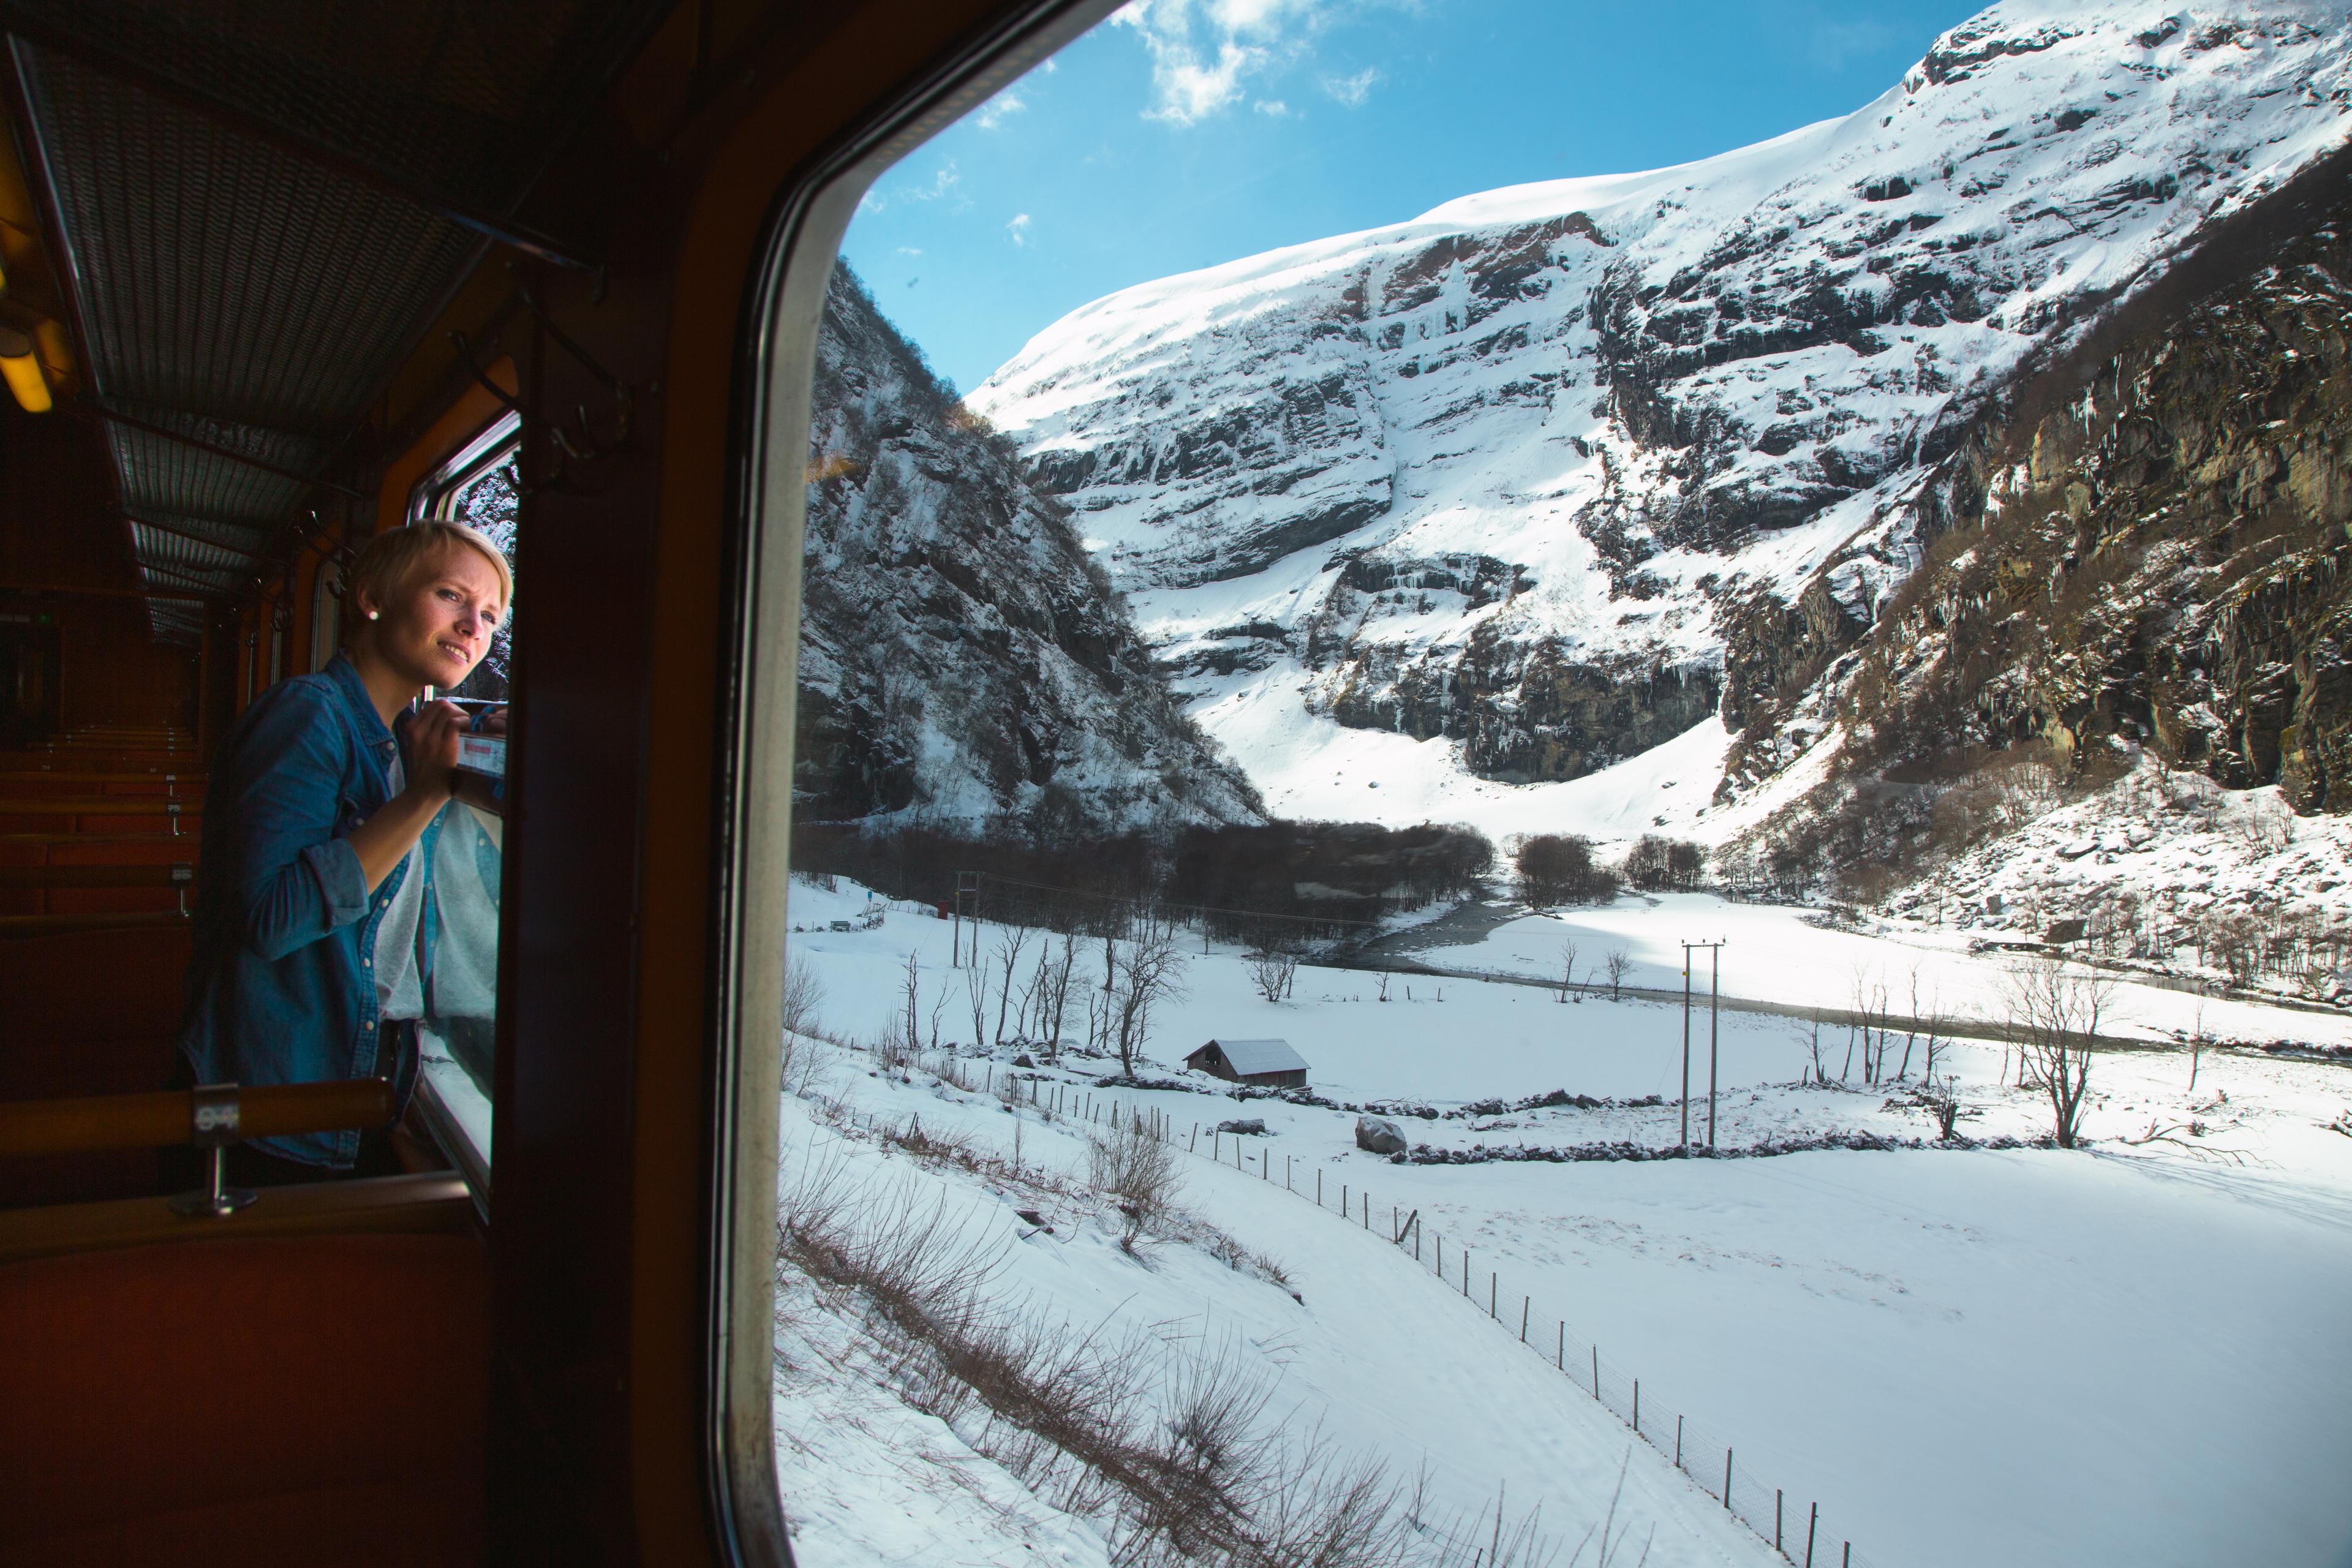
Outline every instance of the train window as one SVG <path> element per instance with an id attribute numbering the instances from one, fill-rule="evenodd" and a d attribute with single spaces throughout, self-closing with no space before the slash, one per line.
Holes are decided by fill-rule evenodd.
<path id="1" fill-rule="evenodd" d="M 464 1171 L 478 1197 L 487 1193 L 491 1154 L 491 1111 L 503 837 L 504 710 L 509 697 L 515 616 L 510 605 L 486 658 L 464 684 L 442 695 L 471 710 L 483 731 L 465 740 L 457 797 L 441 815 L 434 838 L 434 883 L 437 940 L 423 1029 L 419 1101 L 436 1137 Z M 420 484 L 412 500 L 411 517 L 461 521 L 488 536 L 504 552 L 511 571 L 516 557 L 519 499 L 515 463 L 520 442 L 520 419 L 510 415 L 494 424 Z"/>
<path id="2" fill-rule="evenodd" d="M 1342 6 L 1142 2 L 1020 74 L 992 67 L 878 135 L 789 216 L 763 415 L 764 591 L 797 600 L 761 624 L 795 731 L 744 748 L 746 866 L 777 866 L 789 767 L 789 887 L 750 880 L 741 947 L 782 1083 L 779 1313 L 744 1336 L 774 1346 L 786 1495 L 887 1462 L 831 1414 L 868 1394 L 938 1415 L 1029 1516 L 923 1516 L 1010 1559 L 1040 1515 L 1076 1514 L 1122 1558 L 1275 1557 L 1301 1540 L 1385 1541 L 1350 1562 L 1610 1560 L 1707 1561 L 2149 1561 L 2352 1537 L 2326 1464 L 2346 1361 L 2315 1342 L 2196 1346 L 2127 1327 L 2192 1235 L 2204 1315 L 2249 1319 L 2315 1281 L 2297 1242 L 2249 1236 L 2206 1202 L 2339 1189 L 2340 1092 L 2322 1058 L 2348 1050 L 2342 809 L 2311 763 L 2239 745 L 2254 700 L 2151 693 L 2146 650 L 2190 595 L 2220 625 L 2238 600 L 2171 574 L 2210 540 L 2174 516 L 2200 484 L 2116 458 L 2133 431 L 2311 373 L 2262 322 L 2342 261 L 2341 214 L 2334 115 L 2303 83 L 2352 79 L 2343 40 L 2296 26 L 2232 31 L 1921 0 L 1795 37 L 1776 7 L 1692 6 L 1618 15 L 1529 0 Z M 2145 1371 L 2190 1355 L 2201 1387 L 2294 1387 L 2323 1355 L 2330 1387 L 2179 1405 Z M 1922 1425 L 1870 1367 L 1919 1363 L 1977 1416 Z M 2117 705 L 2067 717 L 2028 698 L 2056 645 Z M 1901 1499 L 1915 1467 L 2009 1508 L 1922 1512 Z M 914 1373 L 886 1394 L 827 1380 L 858 1344 Z M 2341 521 L 2309 507 L 2294 542 L 2242 542 L 2280 574 Z M 1188 1539 L 1198 1516 L 1120 1466 L 1198 1480 L 1218 1523 Z M 819 1511 L 811 1560 L 875 1551 L 853 1518 Z M 2046 1326 L 2087 1310 L 2113 1329 L 2094 1347 Z M 2037 1499 L 2008 1486 L 2021 1465 L 2069 1484 Z M 2213 1080 L 2217 1026 L 2249 1046 Z"/>
<path id="3" fill-rule="evenodd" d="M 432 517 L 462 522 L 484 533 L 503 551 L 511 572 L 514 565 L 520 494 L 515 465 L 520 441 L 520 417 L 511 414 L 498 421 L 421 485 L 412 506 L 412 518 Z M 516 623 L 511 610 L 494 636 L 491 649 L 464 685 L 444 695 L 464 701 L 496 702 L 506 700 Z"/>

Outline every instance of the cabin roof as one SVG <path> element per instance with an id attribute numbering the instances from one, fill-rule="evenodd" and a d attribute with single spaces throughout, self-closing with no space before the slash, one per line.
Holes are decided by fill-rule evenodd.
<path id="1" fill-rule="evenodd" d="M 1214 1039 L 1207 1043 L 1218 1047 L 1236 1073 L 1245 1077 L 1272 1072 L 1307 1070 L 1307 1064 L 1285 1040 L 1277 1038 L 1258 1039 Z"/>

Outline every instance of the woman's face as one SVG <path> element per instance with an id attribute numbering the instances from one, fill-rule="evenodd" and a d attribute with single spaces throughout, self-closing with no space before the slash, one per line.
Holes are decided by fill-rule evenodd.
<path id="1" fill-rule="evenodd" d="M 486 655 L 505 609 L 497 572 L 478 550 L 446 541 L 420 563 L 401 592 L 383 605 L 362 605 L 379 613 L 370 626 L 372 652 L 406 683 L 446 689 L 459 685 Z"/>

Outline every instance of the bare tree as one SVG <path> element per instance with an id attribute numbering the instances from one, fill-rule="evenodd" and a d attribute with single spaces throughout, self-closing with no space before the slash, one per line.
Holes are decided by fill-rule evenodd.
<path id="1" fill-rule="evenodd" d="M 782 1026 L 787 1035 L 797 1036 L 809 1034 L 816 1025 L 824 997 L 824 987 L 814 968 L 804 960 L 795 957 L 789 961 L 782 992 Z"/>
<path id="2" fill-rule="evenodd" d="M 1931 1082 L 1936 1079 L 1940 1054 L 1948 1043 L 1951 1033 L 1950 1024 L 1937 1005 L 1936 998 L 1931 997 L 1929 1010 L 1924 1020 L 1923 1054 L 1923 1079 Z"/>
<path id="3" fill-rule="evenodd" d="M 1169 1210 L 1181 1182 L 1174 1147 L 1157 1137 L 1136 1110 L 1129 1110 L 1114 1117 L 1108 1131 L 1089 1137 L 1087 1184 L 1114 1198 L 1127 1223 L 1120 1245 L 1130 1251 L 1146 1225 Z"/>
<path id="4" fill-rule="evenodd" d="M 1957 1121 L 1961 1110 L 1957 1076 L 1949 1075 L 1939 1078 L 1930 1072 L 1925 1078 L 1920 1099 L 1937 1121 L 1939 1139 L 1948 1141 L 1955 1136 Z"/>
<path id="5" fill-rule="evenodd" d="M 1560 950 L 1560 960 L 1562 967 L 1562 978 L 1559 1000 L 1562 1003 L 1569 1002 L 1573 984 L 1575 965 L 1578 955 L 1578 944 L 1572 940 L 1563 940 Z"/>
<path id="6" fill-rule="evenodd" d="M 1108 931 L 1102 937 L 1103 977 L 1098 996 L 1089 996 L 1087 1049 L 1090 1054 L 1098 1053 L 1109 1046 L 1112 1002 L 1118 968 L 1118 953 L 1115 935 Z"/>
<path id="7" fill-rule="evenodd" d="M 1114 949 L 1115 959 L 1108 994 L 1111 1037 L 1125 1076 L 1133 1077 L 1135 1059 L 1148 1037 L 1150 1016 L 1158 1005 L 1184 995 L 1183 968 L 1187 958 L 1180 947 L 1174 921 L 1147 906 L 1133 923 L 1124 947 Z"/>
<path id="8" fill-rule="evenodd" d="M 1919 1040 L 1921 1023 L 1929 1016 L 1921 1011 L 1919 991 L 1919 966 L 1915 963 L 1910 971 L 1909 988 L 1909 1013 L 1904 1053 L 1895 1078 L 1896 1081 L 1906 1079 L 1913 1049 Z M 1935 1026 L 1931 1019 L 1927 1051 L 1928 1058 L 1925 1070 L 1927 1078 L 1934 1076 Z M 1931 994 L 1928 1015 L 1934 1012 L 1934 998 Z"/>
<path id="9" fill-rule="evenodd" d="M 1058 1054 L 1066 1005 L 1076 958 L 1076 935 L 1064 933 L 1059 953 L 1046 977 L 1047 989 L 1045 996 L 1041 999 L 1040 1016 L 1044 1025 L 1045 1047 L 1050 1057 Z"/>
<path id="10" fill-rule="evenodd" d="M 977 1050 L 986 1044 L 985 1017 L 989 983 L 987 968 L 976 963 L 963 971 L 965 991 L 972 1025 L 973 1047 Z"/>
<path id="11" fill-rule="evenodd" d="M 1865 1085 L 1875 1085 L 1883 1076 L 1884 1061 L 1890 1044 L 1886 992 L 1884 981 L 1858 964 L 1853 973 L 1853 991 Z"/>
<path id="12" fill-rule="evenodd" d="M 1612 950 L 1604 958 L 1604 967 L 1611 984 L 1612 1002 L 1619 1000 L 1622 982 L 1633 964 L 1628 951 L 1621 948 Z"/>
<path id="13" fill-rule="evenodd" d="M 2196 1010 L 2190 1040 L 2191 1049 L 2191 1071 L 2189 1078 L 2188 1091 L 2193 1094 L 2201 1052 L 2207 1041 L 2203 1021 L 2204 1006 L 2201 1001 Z"/>
<path id="14" fill-rule="evenodd" d="M 1009 923 L 1002 927 L 992 953 L 999 970 L 997 1014 L 992 1044 L 1002 1045 L 1013 981 L 1020 958 L 1030 935 L 1028 927 Z"/>
<path id="15" fill-rule="evenodd" d="M 824 998 L 824 987 L 814 968 L 802 959 L 789 961 L 782 996 L 779 1081 L 784 1093 L 796 1096 L 810 1084 L 815 1069 L 816 1057 L 809 1037 L 818 1023 L 818 1013 Z"/>
<path id="16" fill-rule="evenodd" d="M 2006 989 L 2010 1023 L 2019 1037 L 2023 1057 L 2051 1102 L 2057 1144 L 2069 1149 L 2077 1146 L 2081 1118 L 2087 1104 L 2093 1050 L 2101 1019 L 2112 1003 L 2115 982 L 2095 971 L 2071 967 L 2058 961 L 2037 961 L 2013 968 Z"/>
<path id="17" fill-rule="evenodd" d="M 1268 1002 L 1280 1002 L 1287 996 L 1294 984 L 1297 962 L 1297 955 L 1269 947 L 1252 954 L 1249 963 L 1249 971 L 1255 986 Z"/>
<path id="18" fill-rule="evenodd" d="M 907 1049 L 910 1053 L 919 1047 L 921 1037 L 919 1031 L 918 1014 L 919 989 L 919 974 L 918 955 L 910 951 L 907 957 L 904 968 L 901 994 L 903 1037 Z"/>
<path id="19" fill-rule="evenodd" d="M 1032 1040 L 1042 1026 L 1042 1018 L 1039 1010 L 1048 981 L 1052 945 L 1050 934 L 1042 942 L 1038 959 L 1021 992 L 1016 1018 L 1016 1031 L 1023 1041 Z"/>

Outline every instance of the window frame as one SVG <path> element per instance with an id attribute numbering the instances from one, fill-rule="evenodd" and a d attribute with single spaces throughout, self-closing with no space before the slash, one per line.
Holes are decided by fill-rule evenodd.
<path id="1" fill-rule="evenodd" d="M 715 1033 L 709 1102 L 704 1345 L 706 1473 L 717 1539 L 730 1563 L 789 1562 L 773 1458 L 772 1323 L 782 992 L 787 949 L 791 791 L 809 438 L 815 361 L 826 289 L 851 218 L 874 182 L 923 144 L 1110 16 L 1124 0 L 1030 0 L 1006 9 L 783 181 L 771 203 L 740 303 L 728 441 L 728 534 L 720 668 L 726 678 L 715 778 L 712 994 Z"/>
<path id="2" fill-rule="evenodd" d="M 477 1113 L 491 1130 L 486 1144 L 467 1130 L 467 1116 L 445 1094 L 437 1077 L 420 1065 L 413 1100 L 423 1126 L 440 1152 L 459 1172 L 472 1198 L 479 1221 L 488 1226 L 492 1197 L 495 1138 L 494 1085 L 476 1081 L 460 1062 L 458 1071 L 481 1104 Z M 509 410 L 492 419 L 449 457 L 420 478 L 411 490 L 400 527 L 453 517 L 457 499 L 469 484 L 495 467 L 517 457 L 523 438 L 520 414 Z M 500 941 L 505 941 L 503 916 Z"/>
<path id="3" fill-rule="evenodd" d="M 510 410 L 491 420 L 454 454 L 422 477 L 411 490 L 403 527 L 428 520 L 448 520 L 452 515 L 455 498 L 465 487 L 520 446 L 522 437 L 520 414 Z"/>

